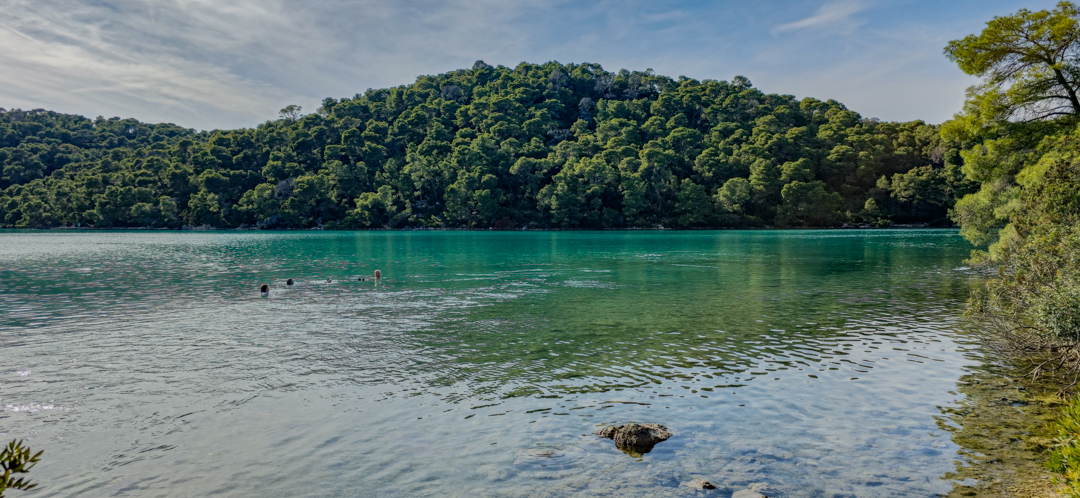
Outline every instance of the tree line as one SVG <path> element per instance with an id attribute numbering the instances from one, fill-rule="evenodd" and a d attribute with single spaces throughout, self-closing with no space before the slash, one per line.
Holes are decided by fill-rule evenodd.
<path id="1" fill-rule="evenodd" d="M 674 79 L 645 71 L 608 72 L 596 64 L 522 64 L 512 68 L 477 62 L 472 68 L 418 78 L 415 83 L 322 102 L 317 112 L 305 115 L 297 105 L 284 108 L 277 119 L 249 129 L 199 132 L 169 124 L 146 124 L 133 119 L 92 119 L 42 110 L 0 110 L 0 226 L 26 228 L 74 226 L 115 227 L 402 228 L 406 227 L 495 228 L 739 227 L 762 226 L 813 227 L 847 224 L 950 223 L 946 217 L 956 201 L 980 186 L 963 175 L 962 141 L 942 138 L 939 127 L 919 122 L 893 123 L 864 118 L 838 102 L 763 93 L 742 76 L 729 81 Z"/>

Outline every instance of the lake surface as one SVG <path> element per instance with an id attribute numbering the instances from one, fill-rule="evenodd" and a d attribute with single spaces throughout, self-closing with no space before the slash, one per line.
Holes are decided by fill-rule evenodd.
<path id="1" fill-rule="evenodd" d="M 227 496 L 724 496 L 753 486 L 772 496 L 932 496 L 952 488 L 941 476 L 955 469 L 957 446 L 938 425 L 943 409 L 957 404 L 957 380 L 980 363 L 975 349 L 962 331 L 961 307 L 977 277 L 962 264 L 971 249 L 953 230 L 606 232 L 0 232 L 0 439 L 24 438 L 45 457 L 31 475 L 42 487 L 18 496 Z M 676 435 L 638 459 L 593 434 L 602 424 L 663 423 Z M 699 476 L 721 488 L 707 493 L 681 485 Z M 384 279 L 357 281 L 379 268 Z M 272 286 L 269 298 L 257 292 L 262 282 Z"/>

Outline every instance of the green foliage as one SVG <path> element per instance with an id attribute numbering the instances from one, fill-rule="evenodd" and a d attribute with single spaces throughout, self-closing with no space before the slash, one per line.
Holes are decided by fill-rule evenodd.
<path id="1" fill-rule="evenodd" d="M 1075 342 L 1080 340 L 1080 222 L 1080 155 L 1076 151 L 1080 141 L 1080 130 L 1057 143 L 1063 153 L 1048 153 L 1024 175 L 1005 229 L 1000 232 L 998 240 L 983 257 L 986 261 L 998 264 L 1002 271 L 998 278 L 989 281 L 985 290 L 972 298 L 972 313 L 978 316 L 1006 316 L 1018 326 L 1032 329 L 1043 335 Z"/>
<path id="2" fill-rule="evenodd" d="M 3 498 L 5 490 L 11 489 L 16 490 L 29 490 L 37 487 L 37 483 L 31 483 L 24 477 L 16 477 L 16 474 L 25 474 L 39 462 L 42 451 L 32 455 L 30 449 L 22 444 L 22 441 L 12 441 L 0 451 L 0 469 L 4 470 L 0 478 L 0 498 Z"/>
<path id="3" fill-rule="evenodd" d="M 1017 207 L 1020 186 L 1017 176 L 1036 163 L 1054 147 L 1054 138 L 1070 134 L 1080 107 L 1077 92 L 1080 87 L 1080 10 L 1070 2 L 1060 2 L 1054 10 L 1033 12 L 1023 9 L 1012 15 L 994 18 L 981 33 L 950 42 L 944 52 L 966 72 L 983 78 L 983 84 L 970 88 L 963 112 L 942 127 L 945 139 L 967 144 L 963 153 L 963 171 L 970 180 L 981 183 L 981 190 L 959 201 L 952 216 L 961 226 L 963 235 L 976 245 L 987 245 L 997 240 L 999 230 L 1005 229 Z"/>
<path id="4" fill-rule="evenodd" d="M 1050 373 L 1064 378 L 1062 392 L 1074 388 L 1080 367 L 1076 357 L 1080 347 L 1080 151 L 1080 128 L 1061 137 L 1047 137 L 1042 149 L 1043 155 L 1019 173 L 1007 214 L 1008 223 L 998 234 L 998 239 L 981 258 L 999 266 L 999 275 L 971 297 L 969 313 L 990 326 L 1013 344 L 1012 348 L 1028 363 L 1033 374 Z M 1080 447 L 1076 438 L 1080 420 L 1080 405 L 1073 399 L 1054 428 L 1058 431 L 1058 443 L 1048 464 L 1052 470 L 1062 474 L 1072 496 L 1080 496 Z"/>
<path id="5" fill-rule="evenodd" d="M 1062 410 L 1060 418 L 1052 426 L 1056 434 L 1055 447 L 1052 451 L 1046 465 L 1050 470 L 1061 475 L 1070 497 L 1080 497 L 1080 397 L 1074 397 Z"/>
<path id="6" fill-rule="evenodd" d="M 983 84 L 969 90 L 965 110 L 941 130 L 947 139 L 965 143 L 962 170 L 970 181 L 981 183 L 981 189 L 964 197 L 954 206 L 953 217 L 962 227 L 961 233 L 974 244 L 988 245 L 987 251 L 974 251 L 973 262 L 997 265 L 998 275 L 971 295 L 968 313 L 981 323 L 990 345 L 1025 364 L 1030 375 L 1056 374 L 1065 379 L 1061 394 L 1075 387 L 1080 376 L 1080 206 L 1080 128 L 1076 127 L 1080 106 L 1076 93 L 1080 80 L 1080 12 L 1071 2 L 1060 2 L 1054 11 L 1031 12 L 1025 9 L 1013 15 L 993 19 L 982 33 L 949 43 L 945 53 L 967 73 L 983 77 Z M 1080 496 L 1080 399 L 1073 398 L 1056 424 L 1057 444 L 1046 466 L 1063 476 L 1071 496 Z M 940 182 L 917 168 L 891 181 L 892 194 L 922 206 L 933 209 Z M 905 186 L 918 183 L 921 194 L 909 195 Z"/>
<path id="7" fill-rule="evenodd" d="M 752 187 L 749 181 L 743 178 L 733 178 L 726 181 L 716 194 L 715 199 L 725 213 L 740 214 L 744 212 L 751 197 Z"/>
<path id="8" fill-rule="evenodd" d="M 1080 11 L 1072 2 L 1061 1 L 1054 10 L 1033 12 L 1023 9 L 1010 16 L 995 17 L 981 33 L 950 42 L 944 53 L 965 72 L 983 78 L 983 85 L 970 88 L 963 121 L 975 125 L 992 126 L 1012 120 L 1042 120 L 1056 116 L 1080 113 L 1077 91 L 1080 86 L 1080 68 L 1076 65 L 1080 35 Z"/>
<path id="9" fill-rule="evenodd" d="M 1039 69 L 1040 62 L 1001 48 L 1011 36 L 1013 41 L 1026 39 L 1055 44 L 1061 53 L 1074 53 L 1077 43 L 1076 8 L 1063 2 L 1054 13 L 1021 11 L 1015 16 L 994 19 L 980 37 L 971 36 L 949 46 L 968 59 L 958 61 L 966 71 L 986 77 L 984 89 L 1010 82 L 1014 85 L 1007 93 L 995 89 L 971 93 L 965 114 L 958 117 L 958 123 L 946 125 L 946 135 L 959 128 L 979 126 L 974 146 L 963 153 L 967 177 L 983 182 L 980 191 L 963 198 L 957 205 L 954 216 L 967 239 L 980 244 L 991 243 L 987 252 L 976 254 L 976 260 L 998 265 L 1000 275 L 972 296 L 968 313 L 979 319 L 1030 363 L 1035 376 L 1044 371 L 1073 374 L 1080 368 L 1074 354 L 1080 342 L 1080 158 L 1080 130 L 1075 128 L 1073 116 L 1028 124 L 1006 121 L 1032 102 L 1033 89 L 1050 87 L 1037 79 L 1055 72 L 1072 77 L 1075 73 L 1064 64 L 1043 59 L 1044 69 Z M 1058 443 L 1046 465 L 1063 476 L 1072 496 L 1080 496 L 1080 403 L 1074 398 L 1055 425 Z M 1060 113 L 1073 115 L 1079 108 L 1069 80 L 1053 91 L 1065 90 L 1058 98 L 1071 100 L 1071 108 Z M 990 99 L 996 99 L 999 108 L 986 113 Z M 1010 75 L 1004 69 L 1026 66 Z M 1025 33 L 1024 38 L 1002 33 Z M 1009 53 L 1010 59 L 1001 59 L 1001 53 Z M 980 107 L 978 117 L 971 110 Z"/>
<path id="10" fill-rule="evenodd" d="M 843 200 L 837 192 L 827 192 L 824 182 L 819 181 L 807 182 L 794 181 L 784 186 L 781 192 L 783 202 L 779 208 L 777 219 L 778 224 L 785 226 L 826 226 L 835 224 L 841 216 L 839 212 Z"/>
<path id="11" fill-rule="evenodd" d="M 943 126 L 943 136 L 947 139 L 965 143 L 963 171 L 970 180 L 983 184 L 981 190 L 957 203 L 953 217 L 962 227 L 962 234 L 977 245 L 988 245 L 998 239 L 998 231 L 1004 229 L 1017 208 L 1020 186 L 1018 175 L 1038 162 L 1055 147 L 1054 139 L 1072 133 L 1073 124 L 1080 108 L 1077 92 L 1080 85 L 1080 10 L 1070 2 L 1060 2 L 1054 10 L 1033 12 L 1023 9 L 1012 15 L 994 18 L 981 33 L 950 42 L 945 51 L 966 73 L 983 77 L 983 84 L 970 88 L 964 111 Z"/>
<path id="12" fill-rule="evenodd" d="M 476 63 L 472 68 L 419 78 L 411 85 L 370 91 L 350 98 L 326 99 L 314 114 L 302 115 L 299 106 L 285 106 L 278 119 L 251 129 L 202 132 L 115 118 L 94 120 L 44 111 L 0 111 L 0 227 L 168 227 L 193 226 L 282 228 L 325 227 L 526 227 L 605 228 L 616 227 L 819 226 L 866 222 L 864 207 L 873 199 L 875 222 L 925 223 L 940 218 L 973 185 L 956 172 L 963 166 L 960 141 L 942 138 L 939 128 L 919 122 L 885 123 L 863 118 L 837 102 L 762 93 L 740 76 L 730 82 L 668 78 L 651 72 L 607 71 L 597 64 L 522 64 L 513 68 Z"/>

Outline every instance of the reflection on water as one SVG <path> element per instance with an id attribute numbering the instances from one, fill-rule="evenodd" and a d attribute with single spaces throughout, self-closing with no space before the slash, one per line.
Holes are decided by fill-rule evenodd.
<path id="1" fill-rule="evenodd" d="M 748 232 L 389 232 L 338 233 L 0 232 L 0 436 L 28 438 L 46 457 L 35 470 L 43 496 L 171 496 L 482 495 L 499 496 L 630 495 L 683 496 L 695 491 L 679 484 L 700 476 L 720 486 L 715 496 L 756 485 L 772 496 L 929 496 L 952 489 L 940 476 L 952 469 L 957 447 L 935 421 L 939 408 L 957 404 L 956 381 L 978 362 L 960 331 L 958 310 L 974 278 L 961 264 L 969 249 L 953 231 L 754 231 Z M 601 424 L 664 423 L 675 435 L 638 460 L 592 434 Z M 384 279 L 358 281 L 379 267 Z M 257 290 L 264 282 L 273 288 L 266 299 Z"/>

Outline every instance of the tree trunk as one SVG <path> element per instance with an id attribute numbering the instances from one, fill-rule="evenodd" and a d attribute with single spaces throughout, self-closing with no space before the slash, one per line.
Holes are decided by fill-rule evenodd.
<path id="1" fill-rule="evenodd" d="M 1062 73 L 1059 69 L 1054 69 L 1054 72 L 1058 81 L 1067 91 L 1074 114 L 1080 115 L 1080 99 L 1078 99 L 1076 92 L 1072 86 L 1067 81 Z"/>

